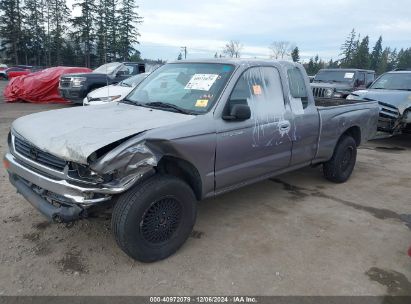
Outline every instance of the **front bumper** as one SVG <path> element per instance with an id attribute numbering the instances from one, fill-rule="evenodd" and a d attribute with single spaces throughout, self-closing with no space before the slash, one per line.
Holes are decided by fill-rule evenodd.
<path id="1" fill-rule="evenodd" d="M 75 88 L 71 87 L 59 87 L 59 92 L 61 97 L 70 101 L 73 103 L 77 104 L 81 104 L 83 103 L 83 99 L 86 95 L 87 92 L 86 91 L 84 87 Z"/>
<path id="2" fill-rule="evenodd" d="M 16 188 L 18 193 L 22 194 L 24 198 L 50 220 L 58 222 L 70 222 L 87 216 L 87 209 L 98 204 L 108 201 L 112 198 L 112 195 L 124 192 L 130 185 L 126 185 L 119 187 L 108 187 L 93 185 L 83 185 L 41 172 L 18 159 L 12 153 L 7 153 L 4 158 L 4 166 L 8 171 L 11 184 Z"/>
<path id="3" fill-rule="evenodd" d="M 71 222 L 87 216 L 87 210 L 75 204 L 70 205 L 66 204 L 65 205 L 61 204 L 57 206 L 52 204 L 37 193 L 30 187 L 30 183 L 25 182 L 16 175 L 10 173 L 9 178 L 11 183 L 24 198 L 50 221 L 59 222 Z"/>
<path id="4" fill-rule="evenodd" d="M 34 169 L 28 167 L 10 153 L 7 153 L 4 158 L 7 169 L 10 174 L 26 181 L 42 189 L 57 195 L 57 197 L 61 198 L 56 200 L 77 204 L 78 204 L 84 207 L 88 207 L 101 202 L 106 201 L 111 199 L 111 195 L 123 192 L 126 188 L 122 187 L 115 187 L 111 188 L 103 187 L 98 187 L 91 185 L 82 185 L 55 177 L 47 176 Z"/>

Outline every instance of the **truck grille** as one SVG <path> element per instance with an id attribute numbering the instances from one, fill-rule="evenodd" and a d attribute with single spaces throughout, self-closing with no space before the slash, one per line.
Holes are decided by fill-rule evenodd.
<path id="1" fill-rule="evenodd" d="M 60 87 L 70 87 L 71 82 L 71 78 L 69 77 L 61 77 L 60 80 Z"/>
<path id="2" fill-rule="evenodd" d="M 14 141 L 14 148 L 18 153 L 27 158 L 33 161 L 48 167 L 56 170 L 63 171 L 66 165 L 66 161 L 59 158 L 46 152 L 42 151 L 25 141 L 15 136 Z"/>
<path id="3" fill-rule="evenodd" d="M 397 108 L 396 107 L 382 102 L 377 102 L 379 103 L 380 111 L 380 116 L 386 118 L 390 118 L 395 119 L 395 120 L 399 118 L 400 114 Z"/>
<path id="4" fill-rule="evenodd" d="M 312 88 L 312 89 L 314 97 L 316 97 L 323 98 L 325 94 L 325 90 L 327 89 L 323 88 L 319 88 L 316 87 Z"/>
<path id="5" fill-rule="evenodd" d="M 397 125 L 397 121 L 400 115 L 399 111 L 396 107 L 385 103 L 379 102 L 378 101 L 380 110 L 379 114 L 378 125 L 378 130 L 381 131 L 392 133 Z"/>

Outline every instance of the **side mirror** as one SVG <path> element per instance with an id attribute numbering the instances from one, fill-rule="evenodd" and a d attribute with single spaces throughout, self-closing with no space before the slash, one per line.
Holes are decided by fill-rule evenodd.
<path id="1" fill-rule="evenodd" d="M 225 120 L 234 121 L 241 121 L 249 119 L 251 116 L 251 111 L 249 106 L 245 104 L 234 104 L 232 108 L 229 116 L 223 116 L 224 121 Z"/>
<path id="2" fill-rule="evenodd" d="M 125 76 L 126 75 L 126 71 L 118 71 L 116 74 L 117 77 Z"/>

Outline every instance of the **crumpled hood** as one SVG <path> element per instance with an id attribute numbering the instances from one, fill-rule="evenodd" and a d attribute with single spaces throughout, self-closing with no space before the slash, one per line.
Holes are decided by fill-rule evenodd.
<path id="1" fill-rule="evenodd" d="M 193 119 L 196 116 L 118 103 L 110 103 L 110 104 L 93 107 L 77 107 L 36 113 L 19 118 L 12 123 L 12 131 L 19 135 L 38 148 L 66 160 L 80 163 L 87 164 L 87 158 L 95 151 L 111 143 L 129 136 L 151 129 L 169 126 Z"/>
<path id="2" fill-rule="evenodd" d="M 407 108 L 411 107 L 411 91 L 392 90 L 372 89 L 368 89 L 366 90 L 360 90 L 351 93 L 354 95 L 356 95 L 361 98 L 366 98 L 382 102 L 397 107 L 401 115 Z"/>
<path id="3" fill-rule="evenodd" d="M 350 91 L 352 90 L 352 86 L 348 83 L 334 83 L 318 82 L 314 82 L 316 83 L 311 83 L 311 87 L 314 88 L 331 88 L 337 90 L 346 91 Z"/>

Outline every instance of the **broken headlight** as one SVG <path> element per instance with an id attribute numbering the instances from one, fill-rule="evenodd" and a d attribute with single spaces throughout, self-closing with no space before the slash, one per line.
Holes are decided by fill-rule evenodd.
<path id="1" fill-rule="evenodd" d="M 112 180 L 112 174 L 106 174 L 102 175 L 90 169 L 88 166 L 80 164 L 75 163 L 71 163 L 70 168 L 68 172 L 69 177 L 83 181 L 87 182 L 98 183 L 108 182 Z"/>

